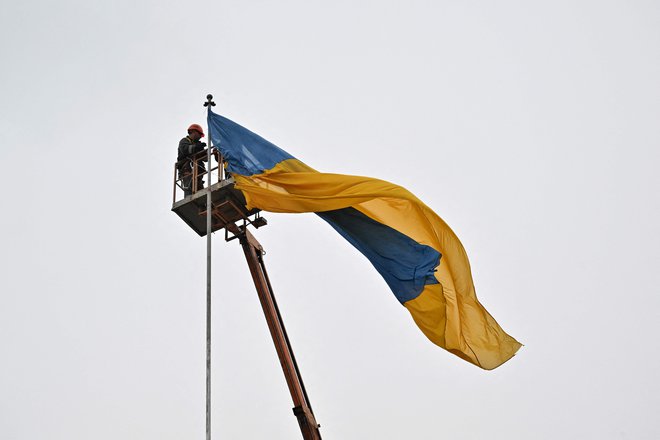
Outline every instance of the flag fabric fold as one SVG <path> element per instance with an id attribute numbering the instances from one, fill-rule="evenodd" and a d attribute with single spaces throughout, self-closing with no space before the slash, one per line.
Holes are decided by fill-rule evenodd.
<path id="1" fill-rule="evenodd" d="M 227 169 L 235 179 L 237 188 L 245 195 L 247 206 L 273 212 L 294 213 L 314 212 L 329 224 L 368 259 L 385 280 L 399 302 L 407 308 L 416 324 L 433 343 L 484 369 L 493 369 L 512 358 L 521 344 L 505 332 L 480 303 L 476 296 L 467 254 L 456 235 L 442 219 L 411 193 L 402 187 L 382 180 L 366 177 L 318 172 L 258 135 L 228 119 L 209 110 L 208 119 L 210 139 L 227 161 Z"/>

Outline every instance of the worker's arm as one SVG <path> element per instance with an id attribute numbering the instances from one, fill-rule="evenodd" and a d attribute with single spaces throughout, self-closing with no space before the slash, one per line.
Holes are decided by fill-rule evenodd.
<path id="1" fill-rule="evenodd" d="M 194 142 L 187 137 L 180 140 L 178 151 L 178 161 L 189 157 L 205 149 L 206 144 L 202 142 Z"/>

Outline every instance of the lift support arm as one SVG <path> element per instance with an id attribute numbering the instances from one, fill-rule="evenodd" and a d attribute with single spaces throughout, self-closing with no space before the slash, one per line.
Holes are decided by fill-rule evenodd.
<path id="1" fill-rule="evenodd" d="M 263 257 L 264 249 L 246 227 L 239 227 L 232 224 L 228 229 L 238 237 L 241 244 L 264 312 L 268 327 L 274 343 L 294 405 L 293 411 L 298 421 L 304 440 L 321 440 L 319 429 L 320 425 L 316 422 L 293 351 L 284 326 L 265 267 Z"/>

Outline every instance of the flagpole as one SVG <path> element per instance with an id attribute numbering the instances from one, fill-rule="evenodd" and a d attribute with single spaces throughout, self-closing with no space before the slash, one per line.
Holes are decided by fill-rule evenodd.
<path id="1" fill-rule="evenodd" d="M 207 186 L 206 209 L 207 213 L 206 222 L 207 254 L 207 288 L 206 292 L 207 296 L 206 333 L 206 440 L 211 440 L 211 272 L 211 260 L 212 220 L 212 206 L 211 179 L 211 130 L 210 125 L 207 128 L 208 137 L 207 156 Z M 207 102 L 203 104 L 210 111 L 212 106 L 215 106 L 212 94 L 207 94 Z"/>

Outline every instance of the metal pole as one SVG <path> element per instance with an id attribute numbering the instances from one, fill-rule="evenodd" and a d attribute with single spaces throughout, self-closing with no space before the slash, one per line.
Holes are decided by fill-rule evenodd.
<path id="1" fill-rule="evenodd" d="M 206 209 L 207 213 L 206 224 L 207 229 L 206 233 L 207 243 L 207 292 L 206 337 L 206 440 L 211 440 L 211 273 L 212 275 L 211 266 L 212 221 L 212 196 L 210 187 L 211 185 L 211 140 L 210 125 L 207 128 L 208 135 L 207 158 L 207 186 Z M 216 104 L 212 101 L 212 94 L 207 95 L 207 102 L 203 104 L 209 109 Z"/>

